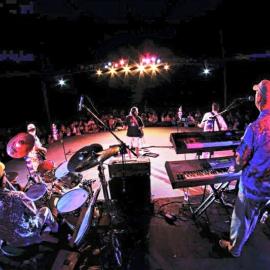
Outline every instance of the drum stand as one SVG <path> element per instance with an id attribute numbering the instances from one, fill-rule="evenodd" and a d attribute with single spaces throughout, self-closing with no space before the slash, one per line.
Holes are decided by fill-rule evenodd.
<path id="1" fill-rule="evenodd" d="M 105 203 L 106 206 L 108 207 L 110 205 L 110 201 L 107 185 L 108 185 L 106 180 L 104 170 L 105 172 L 105 167 L 104 167 L 102 162 L 100 162 L 98 166 L 99 176 L 100 182 L 102 187 Z"/>

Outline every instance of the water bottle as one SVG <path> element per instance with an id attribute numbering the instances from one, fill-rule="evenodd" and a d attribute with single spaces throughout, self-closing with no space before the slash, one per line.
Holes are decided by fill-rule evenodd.
<path id="1" fill-rule="evenodd" d="M 265 223 L 267 218 L 268 218 L 268 211 L 265 211 L 262 216 L 260 220 L 260 223 L 263 224 Z"/>

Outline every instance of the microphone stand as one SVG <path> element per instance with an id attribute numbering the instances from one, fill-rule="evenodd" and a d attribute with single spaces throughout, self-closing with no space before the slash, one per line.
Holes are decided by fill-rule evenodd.
<path id="1" fill-rule="evenodd" d="M 238 99 L 234 99 L 236 100 L 233 100 L 231 104 L 230 104 L 222 111 L 215 115 L 210 117 L 212 119 L 217 119 L 215 118 L 219 115 L 222 115 L 227 112 L 239 106 L 240 106 L 242 101 Z M 239 102 L 237 105 L 237 101 Z"/>
<path id="2" fill-rule="evenodd" d="M 86 105 L 82 104 L 81 107 L 83 108 L 95 119 L 106 129 L 104 130 L 108 130 L 119 143 L 120 145 L 120 152 L 122 156 L 122 162 L 124 165 L 124 155 L 127 149 L 135 156 L 137 157 L 136 153 L 128 146 L 111 130 L 95 113 L 89 109 Z M 103 191 L 105 202 L 108 203 L 109 201 L 109 197 L 107 188 L 107 184 L 104 173 L 104 169 L 101 162 L 98 169 L 99 169 L 99 175 Z M 124 185 L 123 190 L 125 190 L 125 186 Z"/>

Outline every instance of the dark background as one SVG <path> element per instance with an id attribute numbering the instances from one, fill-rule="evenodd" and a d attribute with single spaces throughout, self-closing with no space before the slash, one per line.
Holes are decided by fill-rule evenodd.
<path id="1" fill-rule="evenodd" d="M 87 94 L 100 112 L 108 112 L 113 109 L 127 109 L 133 104 L 132 93 L 140 88 L 143 92 L 142 100 L 138 105 L 142 110 L 146 106 L 162 111 L 182 104 L 186 108 L 194 109 L 199 108 L 203 110 L 208 109 L 212 101 L 217 101 L 224 105 L 223 88 L 224 90 L 223 71 L 225 66 L 227 73 L 228 105 L 234 98 L 253 95 L 252 85 L 262 79 L 269 78 L 269 48 L 268 11 L 265 1 L 248 3 L 244 1 L 185 1 L 170 0 L 166 1 L 34 1 L 34 14 L 24 15 L 11 15 L 6 8 L 0 9 L 1 39 L 0 50 L 21 50 L 34 54 L 36 61 L 28 63 L 0 62 L 1 116 L 1 127 L 20 125 L 24 126 L 27 121 L 38 121 L 47 124 L 47 119 L 41 81 L 46 84 L 51 120 L 68 119 L 77 115 L 77 106 L 80 94 Z M 166 78 L 157 78 L 154 84 L 150 82 L 138 87 L 138 83 L 135 79 L 128 84 L 111 83 L 109 79 L 98 79 L 95 75 L 95 66 L 100 63 L 104 63 L 113 57 L 120 57 L 122 51 L 132 48 L 142 52 L 149 47 L 160 53 L 161 58 L 172 64 L 169 74 Z M 57 85 L 57 78 L 66 78 L 69 86 L 61 88 Z M 211 75 L 205 76 L 201 74 L 205 63 L 211 68 Z M 221 35 L 223 36 L 224 58 L 222 56 Z M 253 110 L 251 105 L 244 106 Z"/>

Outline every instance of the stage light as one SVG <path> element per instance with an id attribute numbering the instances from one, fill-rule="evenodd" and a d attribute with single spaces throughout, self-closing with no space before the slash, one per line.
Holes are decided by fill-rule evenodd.
<path id="1" fill-rule="evenodd" d="M 107 69 L 108 69 L 108 65 L 105 65 L 104 68 Z"/>
<path id="2" fill-rule="evenodd" d="M 62 78 L 58 80 L 58 84 L 61 88 L 62 87 L 66 85 L 66 81 Z"/>
<path id="3" fill-rule="evenodd" d="M 208 75 L 210 74 L 210 70 L 208 68 L 204 68 L 203 73 L 203 74 L 207 76 Z"/>
<path id="4" fill-rule="evenodd" d="M 151 56 L 151 60 L 154 64 L 156 60 L 156 57 L 153 56 L 152 58 Z"/>
<path id="5" fill-rule="evenodd" d="M 108 62 L 108 66 L 111 66 L 113 64 L 110 62 Z"/>
<path id="6" fill-rule="evenodd" d="M 145 69 L 144 65 L 141 64 L 137 66 L 137 70 L 140 74 L 144 72 L 145 70 Z"/>
<path id="7" fill-rule="evenodd" d="M 161 61 L 160 59 L 157 59 L 156 63 L 157 62 L 158 65 Z"/>
<path id="8" fill-rule="evenodd" d="M 109 70 L 109 72 L 112 78 L 116 73 L 116 69 L 113 67 L 112 66 Z"/>
<path id="9" fill-rule="evenodd" d="M 152 73 L 156 73 L 158 70 L 158 68 L 156 64 L 151 64 L 150 69 L 152 72 Z"/>
<path id="10" fill-rule="evenodd" d="M 130 67 L 127 65 L 126 64 L 123 68 L 123 70 L 126 76 L 127 75 L 128 75 L 130 71 Z"/>
<path id="11" fill-rule="evenodd" d="M 166 65 L 165 63 L 164 68 L 167 72 L 168 71 L 170 67 L 167 63 Z"/>
<path id="12" fill-rule="evenodd" d="M 125 60 L 123 59 L 122 58 L 119 62 L 122 67 L 125 63 Z"/>
<path id="13" fill-rule="evenodd" d="M 96 72 L 97 76 L 101 76 L 102 74 L 102 72 L 99 68 Z"/>

